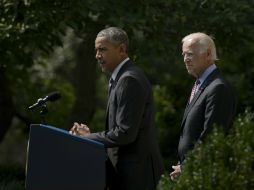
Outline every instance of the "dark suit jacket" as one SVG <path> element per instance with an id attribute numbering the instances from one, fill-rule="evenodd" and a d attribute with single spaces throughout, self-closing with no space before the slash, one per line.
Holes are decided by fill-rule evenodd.
<path id="1" fill-rule="evenodd" d="M 114 188 L 110 189 L 125 190 L 153 190 L 158 182 L 160 177 L 163 172 L 163 165 L 157 141 L 156 140 L 156 133 L 154 125 L 154 107 L 152 91 L 150 84 L 142 71 L 135 66 L 131 61 L 127 61 L 120 70 L 113 85 L 108 102 L 107 110 L 106 131 L 90 134 L 88 138 L 104 143 L 106 145 L 109 159 L 113 166 L 116 175 L 113 184 Z"/>
<path id="2" fill-rule="evenodd" d="M 207 78 L 201 86 L 196 94 L 190 104 L 187 104 L 184 114 L 181 126 L 181 133 L 178 148 L 178 152 L 179 160 L 181 163 L 184 159 L 187 152 L 192 149 L 196 141 L 203 140 L 214 124 L 220 125 L 224 127 L 225 132 L 227 132 L 232 123 L 236 108 L 236 100 L 235 95 L 232 89 L 228 83 L 223 79 L 222 79 L 218 70 L 219 69 L 215 69 Z"/>

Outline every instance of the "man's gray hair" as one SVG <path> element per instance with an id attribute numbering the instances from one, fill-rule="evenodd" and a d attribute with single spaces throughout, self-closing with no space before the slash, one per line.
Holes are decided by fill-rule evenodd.
<path id="1" fill-rule="evenodd" d="M 127 49 L 128 49 L 129 43 L 129 41 L 127 33 L 123 30 L 117 27 L 110 27 L 105 29 L 104 29 L 97 34 L 97 37 L 105 37 L 108 42 L 116 44 L 121 44 L 121 43 L 125 44 Z"/>
<path id="2" fill-rule="evenodd" d="M 199 45 L 200 53 L 202 53 L 208 50 L 209 48 L 211 51 L 212 58 L 214 61 L 218 60 L 217 54 L 216 51 L 216 47 L 214 42 L 212 38 L 206 34 L 205 33 L 197 32 L 198 33 L 193 33 L 186 36 L 182 39 L 182 43 L 186 42 L 187 41 L 192 40 L 193 45 L 194 44 L 198 44 Z"/>

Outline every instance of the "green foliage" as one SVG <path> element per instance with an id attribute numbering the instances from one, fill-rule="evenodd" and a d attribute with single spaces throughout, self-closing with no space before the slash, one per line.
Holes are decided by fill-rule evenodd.
<path id="1" fill-rule="evenodd" d="M 1 164 L 0 169 L 0 190 L 25 190 L 25 170 L 19 166 L 13 165 L 8 165 L 2 166 Z"/>
<path id="2" fill-rule="evenodd" d="M 225 136 L 223 130 L 219 127 L 215 127 L 213 131 L 203 143 L 198 143 L 193 150 L 188 154 L 183 167 L 183 172 L 179 179 L 175 182 L 170 181 L 168 176 L 163 177 L 158 188 L 160 190 L 168 189 L 179 190 L 187 189 L 190 190 L 215 190 L 230 189 L 245 190 L 254 188 L 254 170 L 253 166 L 254 162 L 254 122 L 253 114 L 247 112 L 237 119 L 234 126 L 229 135 Z"/>
<path id="3" fill-rule="evenodd" d="M 0 2 L 0 55 L 0 68 L 5 70 L 5 77 L 9 79 L 7 85 L 11 92 L 10 96 L 13 100 L 15 105 L 15 114 L 21 118 L 25 118 L 26 124 L 41 121 L 28 111 L 27 107 L 33 102 L 43 95 L 54 90 L 60 91 L 62 95 L 62 99 L 65 103 L 61 105 L 57 102 L 54 107 L 50 107 L 51 113 L 48 119 L 48 122 L 62 127 L 70 111 L 75 98 L 73 92 L 73 88 L 68 80 L 55 75 L 53 69 L 48 70 L 47 65 L 44 60 L 48 60 L 48 58 L 55 48 L 62 45 L 62 39 L 65 34 L 67 26 L 72 26 L 77 32 L 82 30 L 84 26 L 84 21 L 89 15 L 89 2 L 85 3 L 82 1 L 66 1 L 56 0 L 52 1 L 24 0 L 4 0 Z M 49 71 L 44 73 L 43 70 Z M 60 107 L 65 106 L 64 109 Z"/>
<path id="4" fill-rule="evenodd" d="M 175 123 L 180 123 L 180 120 L 177 120 L 178 118 L 174 116 L 177 114 L 177 110 L 175 109 L 175 105 L 172 104 L 178 100 L 174 101 L 172 96 L 170 95 L 172 94 L 167 93 L 167 89 L 165 86 L 155 85 L 153 89 L 155 102 L 156 104 L 156 118 L 155 116 L 156 127 L 158 131 L 159 140 L 161 151 L 163 155 L 170 155 L 172 152 L 172 150 L 175 150 L 177 146 L 177 141 L 173 142 L 169 140 L 178 136 L 178 131 L 171 128 L 175 127 Z M 166 160 L 166 164 L 175 162 L 177 161 L 170 160 L 166 157 L 163 158 Z M 171 159 L 175 159 L 172 155 Z"/>
<path id="5" fill-rule="evenodd" d="M 7 184 L 0 184 L 0 190 L 25 190 L 24 184 L 23 181 L 16 181 L 14 180 L 9 183 Z"/>
<path id="6" fill-rule="evenodd" d="M 106 77 L 104 75 L 100 75 L 100 76 L 97 81 L 97 87 L 96 91 L 99 92 L 97 95 L 98 98 L 96 108 L 97 106 L 97 110 L 90 124 L 89 125 L 91 126 L 91 130 L 92 132 L 96 132 L 100 131 L 105 130 L 105 122 L 106 114 L 107 102 L 108 88 L 107 90 L 108 84 L 108 80 L 104 78 Z"/>

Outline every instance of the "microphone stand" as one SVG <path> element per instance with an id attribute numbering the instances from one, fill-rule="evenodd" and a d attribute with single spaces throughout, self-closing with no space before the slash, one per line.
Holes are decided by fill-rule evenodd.
<path id="1" fill-rule="evenodd" d="M 48 113 L 48 109 L 46 103 L 45 103 L 40 106 L 41 110 L 40 110 L 41 124 L 45 124 L 46 123 L 45 119 L 45 115 Z"/>

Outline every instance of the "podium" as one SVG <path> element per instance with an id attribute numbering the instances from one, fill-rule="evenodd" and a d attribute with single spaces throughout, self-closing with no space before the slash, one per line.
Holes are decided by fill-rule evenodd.
<path id="1" fill-rule="evenodd" d="M 30 127 L 29 141 L 27 153 L 26 176 L 26 190 L 100 190 L 104 190 L 106 178 L 105 175 L 105 170 L 106 152 L 103 144 L 86 138 L 73 135 L 66 131 L 55 127 L 39 124 L 35 124 Z"/>

